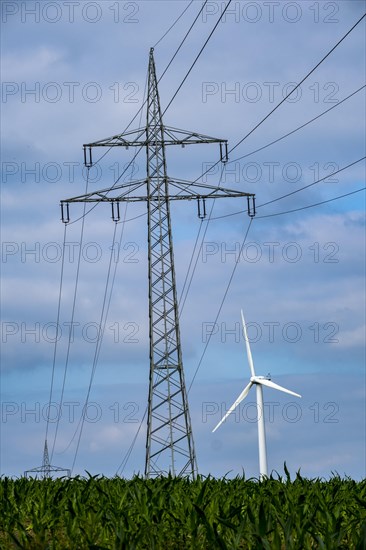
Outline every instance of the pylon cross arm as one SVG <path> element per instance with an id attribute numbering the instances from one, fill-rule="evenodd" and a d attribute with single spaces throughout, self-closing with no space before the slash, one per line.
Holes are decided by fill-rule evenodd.
<path id="1" fill-rule="evenodd" d="M 83 145 L 84 149 L 89 149 L 93 147 L 133 147 L 151 145 L 186 145 L 204 143 L 218 143 L 227 144 L 227 140 L 210 136 L 189 130 L 185 130 L 168 126 L 160 126 L 161 133 L 153 132 L 153 136 L 150 135 L 147 140 L 147 129 L 145 127 L 115 135 L 93 142 L 88 143 Z M 153 128 L 148 130 L 152 133 Z"/>
<path id="2" fill-rule="evenodd" d="M 254 194 L 236 190 L 215 186 L 193 182 L 168 178 L 168 183 L 171 189 L 170 194 L 158 193 L 153 193 L 149 195 L 146 193 L 140 195 L 133 193 L 143 186 L 147 184 L 147 180 L 140 180 L 103 189 L 83 195 L 77 196 L 62 200 L 60 204 L 79 202 L 127 202 L 156 201 L 189 200 L 207 198 L 221 198 L 254 197 Z"/>

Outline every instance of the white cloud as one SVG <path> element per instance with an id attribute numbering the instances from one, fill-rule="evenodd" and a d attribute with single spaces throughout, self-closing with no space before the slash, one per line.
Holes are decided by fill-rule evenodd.
<path id="1" fill-rule="evenodd" d="M 39 80 L 47 78 L 48 83 L 52 77 L 56 77 L 58 81 L 57 73 L 63 65 L 65 57 L 65 53 L 60 49 L 53 48 L 49 46 L 42 45 L 32 50 L 28 47 L 22 51 L 4 52 L 2 59 L 2 66 L 3 74 L 7 82 L 14 82 L 23 85 L 24 93 L 26 89 L 30 89 L 30 86 L 27 86 L 27 82 L 39 82 Z"/>

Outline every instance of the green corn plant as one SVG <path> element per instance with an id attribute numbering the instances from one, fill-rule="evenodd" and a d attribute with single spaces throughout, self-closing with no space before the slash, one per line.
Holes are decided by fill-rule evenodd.
<path id="1" fill-rule="evenodd" d="M 279 550 L 318 549 L 347 549 L 366 550 L 366 481 L 357 482 L 348 478 L 343 479 L 336 475 L 329 480 L 303 478 L 298 472 L 293 482 L 285 469 L 286 478 L 272 476 L 262 481 L 242 477 L 217 479 L 200 477 L 192 481 L 182 478 L 167 477 L 147 480 L 138 477 L 128 480 L 116 477 L 112 479 L 96 476 L 76 477 L 72 479 L 0 479 L 1 516 L 0 521 L 0 549 L 86 550 L 175 549 L 195 550 L 228 549 L 232 550 L 261 549 Z"/>

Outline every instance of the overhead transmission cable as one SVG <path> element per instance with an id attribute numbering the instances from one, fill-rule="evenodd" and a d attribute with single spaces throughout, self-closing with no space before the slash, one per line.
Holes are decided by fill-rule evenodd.
<path id="1" fill-rule="evenodd" d="M 266 120 L 284 103 L 323 62 L 343 41 L 356 27 L 366 16 L 365 13 L 347 32 L 307 74 L 303 78 L 273 109 L 242 138 L 228 151 L 229 155 L 233 151 L 246 139 Z M 229 0 L 215 25 L 189 69 L 164 111 L 162 116 L 165 114 L 186 80 L 211 37 L 213 33 L 216 29 L 232 0 Z M 221 161 L 218 161 L 202 174 L 195 181 L 199 180 L 215 166 Z M 134 157 L 130 162 L 132 163 L 144 145 L 142 144 Z M 111 191 L 125 172 L 123 172 L 110 189 Z M 89 212 L 97 206 L 95 205 L 87 212 Z M 79 218 L 73 222 L 74 223 L 80 219 Z M 126 171 L 129 166 L 127 166 L 125 170 Z M 143 104 L 140 109 L 140 111 L 143 107 Z"/>
<path id="2" fill-rule="evenodd" d="M 308 72 L 306 76 L 300 81 L 282 101 L 271 111 L 248 133 L 233 147 L 229 151 L 229 153 L 233 151 L 263 123 L 275 110 L 279 108 L 282 103 L 302 84 L 319 66 L 336 48 L 352 31 L 362 20 L 365 16 L 364 14 L 343 37 L 337 43 L 317 64 L 312 70 Z M 301 128 L 312 122 L 327 112 L 335 108 L 339 104 L 331 106 L 331 108 L 317 116 L 312 119 L 295 130 L 276 140 L 258 150 L 262 150 L 270 145 L 279 141 L 290 135 Z M 366 86 L 363 86 L 357 90 L 344 99 L 339 103 L 342 103 L 364 88 Z M 201 249 L 203 244 L 203 240 L 207 230 L 208 225 L 211 219 L 218 219 L 216 218 L 211 218 L 211 214 L 207 222 L 205 232 L 201 242 Z M 194 274 L 198 259 L 199 254 L 198 253 L 195 266 L 193 270 L 189 286 L 190 287 Z M 195 181 L 199 179 L 215 166 L 220 162 L 218 161 L 208 170 L 198 178 Z M 195 245 L 194 250 L 196 249 L 197 242 L 198 236 L 201 230 L 201 226 L 200 226 Z M 304 187 L 295 192 L 300 191 L 315 184 L 314 183 Z M 280 198 L 284 198 L 286 196 L 293 194 L 294 192 L 283 196 L 275 200 L 280 200 Z M 349 167 L 356 163 L 353 163 L 342 169 L 343 170 Z M 244 158 L 244 156 L 248 156 L 254 153 L 250 153 L 239 158 Z M 188 294 L 188 290 L 185 297 L 185 301 Z M 192 257 L 189 266 L 191 265 L 193 256 Z M 327 178 L 322 178 L 320 181 Z M 268 202 L 264 204 L 269 204 Z M 211 211 L 212 214 L 212 208 Z M 360 161 L 355 161 L 358 162 Z M 329 177 L 331 176 L 326 176 Z M 314 182 L 317 183 L 319 182 Z M 269 201 L 272 202 L 274 201 Z M 260 205 L 263 206 L 265 205 Z M 187 274 L 188 276 L 188 271 Z"/>
<path id="3" fill-rule="evenodd" d="M 303 83 L 331 54 L 345 39 L 357 26 L 366 16 L 365 13 L 347 32 L 328 52 L 303 78 L 268 114 L 248 133 L 228 152 L 232 152 L 234 150 L 246 139 L 266 120 L 296 91 Z"/>
<path id="4" fill-rule="evenodd" d="M 306 75 L 283 99 L 278 105 L 273 109 L 249 132 L 233 147 L 229 150 L 229 154 L 233 151 L 246 139 L 266 120 L 291 96 L 294 92 L 321 64 L 340 44 L 354 29 L 362 20 L 366 14 L 364 14 L 342 38 L 337 43 L 318 63 L 314 68 L 309 71 Z M 211 334 L 207 341 L 188 390 L 189 392 L 196 377 L 199 369 L 201 365 L 208 346 L 211 339 Z M 235 272 L 238 262 L 238 260 L 235 265 L 218 311 L 215 323 L 219 316 L 225 299 Z M 177 94 L 194 66 L 194 62 L 172 99 L 163 113 L 164 114 Z M 206 171 L 198 178 L 195 181 L 199 180 L 215 166 L 221 161 L 218 161 Z M 251 225 L 251 220 L 241 248 L 241 251 L 245 245 L 245 241 Z M 137 434 L 133 443 L 128 452 L 130 456 L 135 441 L 137 437 Z M 197 60 L 203 50 L 201 50 L 196 59 Z M 230 1 L 226 6 L 225 11 L 230 3 Z M 127 461 L 123 464 L 126 465 Z M 214 26 L 216 27 L 218 23 Z M 139 429 L 141 428 L 141 423 Z"/>
<path id="5" fill-rule="evenodd" d="M 338 46 L 353 30 L 362 20 L 366 14 L 364 14 L 352 27 L 336 44 L 302 79 L 260 122 L 238 142 L 229 150 L 229 154 L 233 151 L 248 137 L 266 120 L 289 98 L 294 92 L 321 64 Z M 309 124 L 327 112 L 328 112 L 337 106 L 335 105 L 329 109 L 293 131 L 270 143 L 273 144 L 300 129 Z M 215 166 L 221 161 L 218 161 L 207 170 L 198 178 L 194 181 L 197 182 Z M 342 103 L 364 88 L 366 86 L 363 86 L 351 94 L 339 103 Z M 240 158 L 243 158 L 252 154 L 269 146 L 269 144 Z M 211 219 L 218 219 L 210 217 L 207 221 L 207 226 Z M 193 279 L 194 270 L 192 277 Z"/>
<path id="6" fill-rule="evenodd" d="M 302 79 L 271 111 L 264 117 L 242 138 L 231 148 L 229 149 L 228 154 L 229 154 L 233 151 L 240 145 L 257 129 L 289 98 L 304 82 L 330 55 L 357 26 L 366 16 L 365 13 L 347 32 L 328 52 Z M 197 181 L 201 178 L 216 166 L 220 161 L 218 161 L 208 169 L 198 178 L 194 181 Z"/>
<path id="7" fill-rule="evenodd" d="M 288 137 L 318 119 L 332 110 L 336 108 L 362 90 L 366 87 L 366 85 L 363 85 L 355 91 L 332 106 L 298 127 L 282 136 L 259 148 L 246 154 L 227 162 L 228 165 L 239 160 L 241 160 L 261 151 L 271 146 Z"/>
<path id="8" fill-rule="evenodd" d="M 215 326 L 219 317 L 226 298 L 230 288 L 232 282 L 245 245 L 252 222 L 254 218 L 250 218 L 250 222 L 249 223 L 238 253 L 233 269 L 226 287 L 221 301 L 215 318 L 214 325 Z M 188 393 L 189 393 L 197 375 L 200 368 L 212 336 L 213 332 L 212 330 L 209 334 L 202 353 L 190 384 L 188 389 Z"/>
<path id="9" fill-rule="evenodd" d="M 211 208 L 207 220 L 201 220 L 199 228 L 189 264 L 187 270 L 181 294 L 179 301 L 179 316 L 181 316 L 185 305 L 192 282 L 197 266 L 199 257 L 201 252 L 204 241 L 212 215 L 216 200 L 215 197 L 212 201 Z M 199 238 L 201 230 L 203 226 L 203 221 L 206 221 L 205 229 L 204 230 L 201 241 L 199 247 L 198 244 Z M 218 187 L 220 187 L 222 179 L 224 169 L 224 165 L 222 165 L 221 171 L 218 184 Z M 189 277 L 190 270 L 197 247 L 198 249 L 192 271 Z M 184 291 L 187 284 L 185 295 L 183 300 Z M 189 279 L 188 285 L 187 285 L 188 277 Z"/>
<path id="10" fill-rule="evenodd" d="M 216 316 L 213 327 L 217 322 L 230 287 L 238 264 L 241 256 L 244 249 L 245 244 L 251 225 L 253 219 L 251 218 L 247 231 L 245 235 L 242 243 L 230 277 L 218 310 Z M 257 219 L 267 218 L 279 215 L 282 215 L 310 208 L 340 199 L 360 192 L 366 190 L 366 186 L 362 188 L 318 203 L 310 205 L 287 211 L 263 216 L 257 216 Z M 208 336 L 205 346 L 200 358 L 195 372 L 188 389 L 188 393 L 189 393 L 199 370 L 211 339 L 213 332 L 212 330 Z"/>
<path id="11" fill-rule="evenodd" d="M 208 43 L 228 8 L 232 1 L 233 0 L 229 0 L 217 21 L 206 40 L 200 50 L 190 67 L 188 71 L 168 104 L 164 111 L 162 117 L 164 115 L 179 92 L 195 65 Z"/>
<path id="12" fill-rule="evenodd" d="M 81 424 L 73 461 L 71 469 L 71 473 L 73 472 L 80 445 L 81 438 L 85 421 L 86 413 L 92 386 L 95 374 L 100 351 L 104 335 L 107 318 L 106 309 L 108 290 L 111 272 L 112 261 L 114 253 L 114 246 L 116 233 L 117 223 L 115 223 L 112 241 L 111 251 L 109 260 L 107 276 L 104 293 L 102 306 L 98 328 L 98 336 L 96 344 L 92 367 L 87 394 L 83 408 Z"/>
<path id="13" fill-rule="evenodd" d="M 155 48 L 167 35 L 174 27 L 178 21 L 179 21 L 189 8 L 192 4 L 194 0 L 191 0 L 189 3 L 182 12 L 176 19 L 173 23 L 163 35 L 154 45 L 153 47 Z"/>
<path id="14" fill-rule="evenodd" d="M 343 41 L 356 27 L 365 17 L 365 13 L 328 52 L 302 79 L 272 110 L 229 150 L 229 154 L 233 151 L 246 139 L 266 120 L 290 97 L 293 93 L 323 62 Z M 363 89 L 366 86 L 363 86 L 342 100 L 338 103 L 294 130 L 272 142 L 246 155 L 237 158 L 236 160 L 242 159 L 263 149 L 292 134 L 314 121 L 321 116 L 332 110 Z M 194 182 L 196 182 L 218 165 L 220 161 L 217 161 L 198 177 Z M 147 214 L 142 214 L 125 221 L 127 222 L 144 216 Z M 188 75 L 191 70 L 192 66 L 187 74 Z M 186 77 L 185 77 L 181 84 L 185 81 Z"/>
<path id="15" fill-rule="evenodd" d="M 229 279 L 229 282 L 225 290 L 224 295 L 219 307 L 214 323 L 215 326 L 219 317 L 222 307 L 227 295 L 243 250 L 250 227 L 251 225 L 252 217 L 238 254 L 233 270 Z M 339 199 L 359 192 L 366 188 L 362 188 L 352 192 L 330 199 L 311 205 L 275 214 L 262 216 L 257 216 L 257 219 L 281 215 L 302 210 Z M 188 390 L 189 393 L 201 365 L 211 339 L 212 330 L 209 335 L 204 348 Z M 366 157 L 364 157 L 331 174 L 334 175 L 348 168 L 365 159 Z M 330 176 L 329 175 L 323 178 L 298 190 L 299 191 L 314 185 L 320 181 L 322 181 Z M 286 195 L 288 196 L 296 192 L 295 191 Z M 268 202 L 274 202 L 273 200 Z M 280 198 L 286 197 L 284 196 Z"/>
<path id="16" fill-rule="evenodd" d="M 159 83 L 167 71 L 176 56 L 183 45 L 203 10 L 208 0 L 205 0 L 193 22 L 189 28 L 169 62 L 162 74 L 158 80 L 158 84 Z M 129 168 L 131 164 L 133 164 L 138 155 L 147 143 L 146 142 L 140 146 L 135 154 L 131 160 L 127 165 L 123 171 L 116 180 L 111 187 L 108 192 L 115 188 L 121 178 Z M 133 122 L 142 111 L 147 101 L 147 97 L 140 107 L 122 133 L 126 132 Z M 71 224 L 78 222 L 82 217 L 87 215 L 97 207 L 99 203 L 95 203 L 90 209 L 81 216 L 75 220 L 69 223 Z M 107 151 L 93 164 L 97 164 L 108 154 L 112 148 L 112 146 L 107 149 Z M 174 96 L 176 96 L 184 81 L 183 81 L 176 92 Z M 189 73 L 193 67 L 193 64 L 189 70 Z M 165 108 L 164 115 L 167 110 L 167 108 Z M 233 0 L 229 0 L 229 4 L 230 2 Z M 189 75 L 187 74 L 185 78 Z M 221 19 L 223 13 L 220 18 Z M 194 63 L 195 64 L 197 58 Z"/>
<path id="17" fill-rule="evenodd" d="M 66 356 L 63 379 L 60 400 L 60 411 L 62 406 L 63 402 L 64 393 L 69 361 L 70 352 L 71 344 L 73 336 L 73 328 L 75 311 L 76 299 L 77 294 L 81 259 L 83 241 L 84 229 L 84 222 L 85 218 L 83 216 L 81 227 L 79 243 L 79 250 L 77 264 L 76 277 L 73 298 L 71 318 L 68 340 Z M 54 438 L 52 447 L 51 456 L 51 462 L 53 456 L 60 423 L 61 414 L 58 414 L 57 418 Z M 86 180 L 85 193 L 87 193 L 89 180 L 89 167 L 87 170 L 87 176 Z M 84 205 L 84 213 L 86 209 L 86 202 Z"/>
<path id="18" fill-rule="evenodd" d="M 120 474 L 121 475 L 122 475 L 130 457 L 137 440 L 138 436 L 140 432 L 146 416 L 147 412 L 147 408 L 146 406 L 144 413 L 140 422 L 138 428 L 132 441 L 126 453 L 125 454 L 123 459 L 116 471 L 116 475 Z"/>
<path id="19" fill-rule="evenodd" d="M 307 74 L 270 112 L 253 128 L 230 149 L 229 150 L 229 154 L 233 151 L 246 139 L 266 120 L 293 94 L 296 90 L 321 64 L 329 56 L 366 16 L 365 13 L 321 60 Z M 186 80 L 205 47 L 229 6 L 232 0 L 229 0 L 228 4 L 226 5 L 213 29 L 204 44 L 182 81 L 163 113 L 163 116 L 168 109 Z M 111 190 L 115 187 L 129 167 L 134 161 L 145 144 L 142 144 L 128 165 L 114 183 L 110 189 Z M 218 161 L 208 169 L 195 180 L 196 182 L 200 179 L 217 165 L 221 161 Z M 144 103 L 137 112 L 134 117 L 125 130 L 126 131 L 143 107 Z M 82 216 L 86 215 L 94 209 L 100 203 L 96 203 Z M 80 217 L 69 223 L 75 223 L 81 219 Z M 146 214 L 143 214 L 132 219 L 137 219 L 137 217 L 142 217 Z M 185 40 L 188 34 L 184 37 L 183 41 Z M 111 149 L 110 147 L 107 152 Z M 203 8 L 199 11 L 201 12 Z M 174 58 L 176 54 L 172 57 Z M 205 2 L 206 5 L 207 0 Z"/>
<path id="20" fill-rule="evenodd" d="M 366 159 L 366 156 L 365 156 L 339 169 L 324 177 L 319 179 L 312 183 L 295 190 L 284 195 L 280 196 L 265 203 L 259 204 L 261 205 L 256 206 L 257 209 L 267 205 L 278 201 L 302 191 L 319 183 L 341 172 Z M 212 218 L 212 220 L 222 219 L 224 218 L 231 217 L 237 215 L 242 214 L 246 211 L 243 210 L 219 216 Z"/>
<path id="21" fill-rule="evenodd" d="M 307 209 L 311 208 L 331 202 L 344 198 L 349 196 L 366 190 L 366 187 L 362 187 L 364 188 L 361 188 L 345 194 L 337 196 L 333 198 L 309 205 L 308 205 L 294 209 L 275 213 L 256 217 L 258 218 L 256 219 L 261 219 L 283 215 L 290 213 L 296 212 Z"/>
<path id="22" fill-rule="evenodd" d="M 106 308 L 105 319 L 109 318 L 108 317 L 115 281 L 117 269 L 119 262 L 121 245 L 124 233 L 126 217 L 128 208 L 128 202 L 126 202 L 123 218 L 121 225 L 121 230 L 119 239 L 118 243 L 117 256 L 115 263 L 111 285 L 109 294 L 108 303 Z M 86 408 L 90 391 L 89 389 L 87 396 L 84 406 L 83 411 L 75 431 L 71 439 L 66 447 L 62 452 L 67 451 L 70 446 L 73 442 L 75 438 L 77 433 L 84 422 L 84 418 L 85 414 L 84 411 Z M 95 368 L 96 368 L 99 357 L 102 341 L 100 343 L 98 351 L 96 350 L 94 358 Z M 144 100 L 147 88 L 147 79 L 146 79 L 143 97 Z M 114 241 L 116 230 L 115 228 L 112 244 L 112 250 L 115 243 Z M 81 431 L 78 440 L 78 448 L 79 448 L 81 436 Z M 142 116 L 142 112 L 141 110 L 139 124 L 141 125 Z M 73 467 L 74 467 L 77 455 L 77 451 L 74 458 Z M 92 382 L 94 375 L 92 370 L 91 377 Z M 100 323 L 100 327 L 103 325 Z M 97 347 L 99 343 L 99 339 L 97 345 Z M 104 304 L 102 309 L 104 309 Z M 132 179 L 132 172 L 131 177 Z M 104 329 L 103 332 L 104 335 Z"/>
<path id="23" fill-rule="evenodd" d="M 158 85 L 167 71 L 173 61 L 180 50 L 191 31 L 198 19 L 206 5 L 208 0 L 205 0 L 202 5 L 200 9 L 192 23 L 181 42 L 173 55 L 171 59 L 158 80 Z"/>
<path id="24" fill-rule="evenodd" d="M 339 169 L 331 174 L 320 179 L 315 182 L 312 183 L 304 186 L 298 189 L 281 196 L 262 204 L 257 207 L 258 208 L 262 207 L 282 199 L 297 193 L 306 189 L 339 173 L 345 170 L 366 159 L 366 156 L 363 157 Z"/>
<path id="25" fill-rule="evenodd" d="M 365 17 L 365 13 L 324 57 L 319 61 L 315 67 L 308 72 L 305 76 L 275 107 L 240 140 L 236 144 L 236 145 L 229 150 L 229 154 L 233 151 L 245 140 L 266 120 L 291 96 L 294 92 L 323 62 L 341 43 L 354 29 Z M 195 379 L 205 354 L 211 338 L 210 335 L 207 341 L 190 385 L 188 391 L 189 392 Z M 235 265 L 226 290 L 215 321 L 216 322 L 219 316 L 233 277 L 238 263 L 237 261 Z M 199 179 L 220 162 L 218 161 L 198 178 Z M 244 240 L 240 252 L 242 251 L 251 223 L 250 223 Z M 241 257 L 239 253 L 238 259 Z"/>
<path id="26" fill-rule="evenodd" d="M 260 151 L 269 147 L 291 135 L 318 119 L 322 116 L 334 109 L 349 99 L 353 96 L 358 93 L 366 87 L 366 85 L 364 85 L 359 88 L 346 97 L 339 101 L 339 102 L 310 120 L 298 127 L 284 135 L 265 145 L 259 148 L 237 158 L 227 162 L 226 164 L 229 164 L 250 156 Z M 126 219 L 126 223 L 137 219 L 146 216 L 146 212 L 136 216 L 128 219 Z M 196 181 L 202 177 L 213 168 L 216 164 L 212 166 L 211 165 L 210 169 L 200 176 Z M 244 211 L 239 211 L 232 214 L 228 214 L 228 216 L 239 214 Z M 226 216 L 225 215 L 217 218 L 211 218 L 212 220 L 221 218 Z"/>
<path id="27" fill-rule="evenodd" d="M 306 76 L 290 91 L 277 106 L 273 109 L 249 132 L 233 147 L 229 151 L 229 153 L 233 151 L 246 139 L 266 120 L 291 96 L 294 92 L 321 64 L 338 46 L 353 30 L 362 20 L 366 14 L 364 14 L 353 26 L 337 43 L 320 61 L 312 70 L 308 72 Z M 194 376 L 192 380 L 188 391 L 190 390 L 193 383 L 200 367 L 210 341 L 210 337 L 209 337 L 195 372 Z M 163 114 L 164 114 L 170 105 L 177 94 L 194 66 L 194 62 L 172 99 L 165 110 Z M 222 302 L 220 306 L 217 319 L 221 311 L 222 306 L 229 288 L 236 269 L 237 262 L 234 267 L 234 270 L 230 278 L 228 287 L 227 288 Z M 221 161 L 218 161 L 212 166 L 207 170 L 198 178 L 194 181 L 198 181 L 214 167 Z M 145 215 L 143 214 L 126 221 L 132 221 L 132 219 L 136 219 Z M 197 57 L 195 61 L 196 61 L 203 50 L 201 50 Z M 310 123 L 321 115 L 317 116 L 308 123 Z M 251 224 L 250 223 L 246 235 L 247 236 Z M 230 2 L 226 5 L 225 12 L 230 3 Z M 224 13 L 224 11 L 221 15 L 220 20 Z M 330 111 L 332 109 L 328 109 L 326 112 Z M 192 275 L 190 283 L 192 281 L 193 275 Z M 128 452 L 132 452 L 132 448 Z M 214 29 L 217 27 L 217 23 Z M 245 243 L 245 239 L 243 245 L 243 247 Z M 205 44 L 206 45 L 208 40 L 207 40 Z M 215 218 L 209 218 L 212 219 L 217 219 Z M 306 124 L 302 126 L 303 128 Z M 134 441 L 132 445 L 133 448 Z M 141 424 L 139 429 L 140 431 Z"/>
<path id="28" fill-rule="evenodd" d="M 117 223 L 115 223 L 114 235 L 113 235 L 110 259 L 106 286 L 101 315 L 100 327 L 102 327 L 102 321 L 105 309 L 105 313 L 103 325 L 103 329 L 100 335 L 100 341 L 98 338 L 93 364 L 93 368 L 89 385 L 87 396 L 84 407 L 79 435 L 71 472 L 73 470 L 76 460 L 80 444 L 85 418 L 86 409 L 89 399 L 92 384 L 99 357 L 106 324 L 109 312 L 112 296 L 119 259 L 120 250 L 125 228 L 125 221 L 128 207 L 128 203 L 127 201 L 124 212 L 124 218 L 121 225 L 121 229 L 117 253 L 117 259 L 115 263 L 107 306 L 105 307 L 108 284 L 110 273 L 112 256 L 114 247 Z M 146 81 L 144 93 L 144 98 L 147 90 L 147 81 Z M 141 125 L 142 114 L 141 110 L 140 119 L 140 123 Z"/>
<path id="29" fill-rule="evenodd" d="M 61 302 L 63 282 L 65 253 L 66 235 L 67 226 L 65 223 L 64 228 L 64 233 L 62 250 L 61 265 L 61 271 L 59 288 L 58 301 L 57 311 L 56 328 L 56 333 L 53 352 L 52 371 L 49 398 L 47 416 L 46 429 L 45 440 L 47 442 L 50 419 L 50 411 L 53 393 L 54 383 L 55 369 L 57 354 L 57 346 L 59 338 L 60 318 Z"/>

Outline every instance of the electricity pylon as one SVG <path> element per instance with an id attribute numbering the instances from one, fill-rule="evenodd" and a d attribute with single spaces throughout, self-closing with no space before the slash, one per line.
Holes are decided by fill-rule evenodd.
<path id="1" fill-rule="evenodd" d="M 51 465 L 49 459 L 47 439 L 45 441 L 43 457 L 42 466 L 31 469 L 24 472 L 24 476 L 28 477 L 27 476 L 32 473 L 39 474 L 44 478 L 48 478 L 51 477 L 51 473 L 60 472 L 65 472 L 68 478 L 71 476 L 71 470 Z"/>
<path id="2" fill-rule="evenodd" d="M 247 197 L 249 215 L 254 217 L 255 211 L 254 195 L 225 188 L 168 178 L 165 148 L 169 145 L 186 145 L 202 143 L 220 143 L 221 162 L 227 162 L 227 141 L 204 135 L 163 125 L 153 51 L 151 47 L 149 58 L 146 126 L 84 145 L 84 162 L 89 169 L 92 165 L 92 147 L 145 147 L 147 164 L 146 178 L 61 201 L 63 223 L 69 223 L 69 204 L 76 202 L 110 202 L 112 207 L 112 219 L 119 222 L 119 203 L 125 201 L 130 202 L 147 201 L 148 241 L 149 318 L 150 362 L 145 472 L 146 477 L 155 477 L 170 473 L 175 476 L 189 476 L 194 478 L 197 473 L 197 465 L 183 369 L 171 225 L 170 200 L 197 200 L 199 217 L 204 218 L 206 214 L 205 203 L 206 198 Z M 146 191 L 142 194 L 136 193 L 141 187 Z"/>

